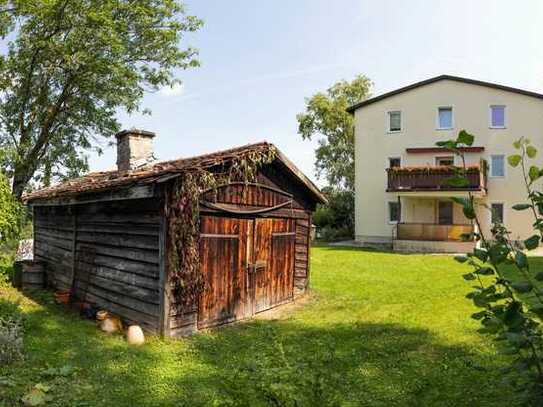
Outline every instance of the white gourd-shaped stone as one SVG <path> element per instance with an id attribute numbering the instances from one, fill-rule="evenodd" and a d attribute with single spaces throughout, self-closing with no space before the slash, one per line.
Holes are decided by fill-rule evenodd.
<path id="1" fill-rule="evenodd" d="M 140 326 L 136 325 L 132 325 L 128 327 L 127 334 L 127 340 L 129 344 L 136 345 L 141 345 L 143 344 L 145 340 L 144 338 L 144 334 Z"/>

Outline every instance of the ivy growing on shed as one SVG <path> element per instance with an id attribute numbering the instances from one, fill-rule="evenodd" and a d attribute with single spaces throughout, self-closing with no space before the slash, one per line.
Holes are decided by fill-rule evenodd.
<path id="1" fill-rule="evenodd" d="M 223 157 L 219 157 L 214 161 L 184 169 L 182 173 L 172 181 L 171 186 L 166 190 L 165 209 L 168 232 L 168 271 L 172 297 L 176 300 L 171 304 L 180 307 L 179 311 L 190 311 L 196 306 L 198 297 L 204 288 L 204 284 L 200 269 L 199 244 L 200 222 L 200 196 L 207 191 L 216 191 L 219 187 L 234 182 L 242 182 L 247 185 L 257 181 L 258 172 L 261 167 L 272 162 L 276 157 L 276 149 L 272 146 L 266 144 L 265 148 L 258 148 L 248 152 L 244 152 L 230 156 L 227 161 Z"/>

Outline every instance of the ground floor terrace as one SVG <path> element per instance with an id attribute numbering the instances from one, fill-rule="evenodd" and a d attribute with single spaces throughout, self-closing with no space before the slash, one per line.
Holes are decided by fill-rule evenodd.
<path id="1" fill-rule="evenodd" d="M 456 253 L 471 251 L 476 243 L 472 235 L 478 230 L 474 222 L 465 217 L 461 206 L 453 201 L 452 196 L 445 195 L 433 196 L 405 196 L 399 195 L 389 202 L 390 221 L 393 225 L 392 246 L 395 251 L 408 252 L 433 252 Z"/>

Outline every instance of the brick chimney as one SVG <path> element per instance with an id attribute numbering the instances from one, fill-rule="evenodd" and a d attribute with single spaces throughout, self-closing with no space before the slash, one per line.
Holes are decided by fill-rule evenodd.
<path id="1" fill-rule="evenodd" d="M 129 130 L 124 130 L 116 134 L 117 142 L 117 169 L 122 172 L 132 170 L 146 165 L 153 161 L 154 161 L 152 140 L 155 136 L 155 133 L 143 130 L 135 129 L 131 129 Z"/>

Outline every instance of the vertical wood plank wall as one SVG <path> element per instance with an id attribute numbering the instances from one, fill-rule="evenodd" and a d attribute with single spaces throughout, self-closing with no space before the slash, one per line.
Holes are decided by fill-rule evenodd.
<path id="1" fill-rule="evenodd" d="M 294 285 L 294 295 L 300 295 L 304 293 L 308 287 L 309 279 L 309 257 L 310 245 L 309 238 L 310 232 L 311 218 L 309 215 L 307 219 L 296 219 L 296 233 L 295 256 Z"/>
<path id="2" fill-rule="evenodd" d="M 36 207 L 34 210 L 34 252 L 36 260 L 43 260 L 46 264 L 46 271 L 48 283 L 59 289 L 67 289 L 70 287 L 73 262 L 73 251 L 74 231 L 73 227 L 74 211 L 72 207 Z"/>
<path id="3" fill-rule="evenodd" d="M 57 289 L 69 289 L 73 277 L 75 295 L 81 299 L 98 305 L 117 314 L 130 323 L 140 324 L 147 331 L 160 332 L 159 243 L 160 220 L 159 209 L 159 200 L 146 199 L 79 205 L 75 206 L 35 207 L 34 211 L 35 233 L 35 258 L 45 261 L 49 279 Z M 75 246 L 75 257 L 72 255 Z"/>

